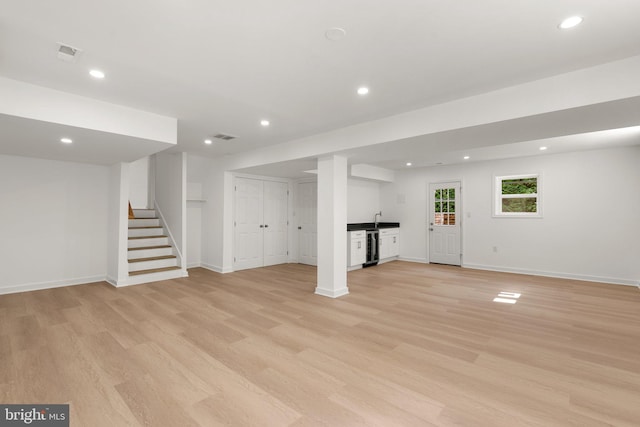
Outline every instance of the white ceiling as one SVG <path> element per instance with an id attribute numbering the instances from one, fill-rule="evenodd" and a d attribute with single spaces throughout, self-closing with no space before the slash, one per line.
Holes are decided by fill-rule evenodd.
<path id="1" fill-rule="evenodd" d="M 168 1 L 4 0 L 0 14 L 0 76 L 178 118 L 178 150 L 216 157 L 289 141 L 318 133 L 520 83 L 640 54 L 640 0 L 454 0 L 351 0 L 307 0 L 241 1 L 199 0 Z M 376 157 L 376 148 L 347 154 L 392 168 L 405 167 L 399 158 Z M 403 142 L 393 151 L 406 157 L 413 154 L 415 164 L 433 162 L 433 152 L 422 152 L 409 142 Z M 74 64 L 56 59 L 57 42 L 62 42 L 84 50 Z M 561 19 L 578 13 L 586 18 L 583 25 L 565 32 L 556 28 Z M 237 135 L 236 140 L 204 146 L 204 138 L 219 132 Z M 331 42 L 324 37 L 326 29 L 337 26 L 347 30 L 345 39 Z M 87 73 L 92 67 L 103 69 L 108 77 L 102 81 L 92 80 Z M 1 141 L 0 152 L 20 153 L 16 145 Z M 362 84 L 372 88 L 368 96 L 360 98 L 354 91 Z M 273 124 L 265 129 L 258 122 L 265 117 Z M 455 149 L 440 157 L 457 154 Z M 490 156 L 504 156 L 505 151 Z"/>

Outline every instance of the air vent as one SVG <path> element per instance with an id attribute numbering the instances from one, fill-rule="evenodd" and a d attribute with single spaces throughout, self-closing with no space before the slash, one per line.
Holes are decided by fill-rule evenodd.
<path id="1" fill-rule="evenodd" d="M 71 46 L 60 43 L 58 43 L 59 47 L 57 53 L 57 58 L 66 62 L 76 62 L 77 56 L 81 54 L 82 50 Z"/>
<path id="2" fill-rule="evenodd" d="M 213 136 L 215 138 L 227 141 L 230 140 L 237 138 L 234 136 L 220 133 Z"/>

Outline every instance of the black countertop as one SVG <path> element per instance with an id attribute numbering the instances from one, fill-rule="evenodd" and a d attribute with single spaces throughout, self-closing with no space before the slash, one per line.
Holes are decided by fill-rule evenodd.
<path id="1" fill-rule="evenodd" d="M 347 224 L 347 231 L 371 230 L 375 230 L 376 228 L 373 222 L 367 223 L 355 223 Z M 399 222 L 379 222 L 377 228 L 377 229 L 390 228 L 399 228 L 400 226 Z"/>

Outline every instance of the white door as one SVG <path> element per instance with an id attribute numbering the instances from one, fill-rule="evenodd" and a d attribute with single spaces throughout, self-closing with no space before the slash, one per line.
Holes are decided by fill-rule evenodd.
<path id="1" fill-rule="evenodd" d="M 259 180 L 242 178 L 237 178 L 235 182 L 235 255 L 234 269 L 238 270 L 263 266 L 264 261 L 263 250 L 264 245 L 263 220 L 263 181 Z"/>
<path id="2" fill-rule="evenodd" d="M 459 215 L 461 202 L 460 191 L 460 182 L 449 182 L 445 183 L 433 183 L 429 185 L 429 262 L 434 263 L 454 265 L 461 265 L 461 230 L 460 225 L 461 215 Z"/>
<path id="3" fill-rule="evenodd" d="M 298 183 L 298 239 L 299 263 L 317 266 L 317 183 L 315 182 Z"/>
<path id="4" fill-rule="evenodd" d="M 288 183 L 278 182 L 264 181 L 264 266 L 286 263 L 288 260 Z"/>

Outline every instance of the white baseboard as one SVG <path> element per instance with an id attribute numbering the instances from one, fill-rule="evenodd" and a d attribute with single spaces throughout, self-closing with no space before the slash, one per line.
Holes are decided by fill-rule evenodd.
<path id="1" fill-rule="evenodd" d="M 201 263 L 197 262 L 195 263 L 188 263 L 187 265 L 187 269 L 194 268 L 196 268 L 201 267 Z"/>
<path id="2" fill-rule="evenodd" d="M 315 293 L 315 294 L 331 298 L 337 298 L 348 294 L 349 292 L 347 287 L 340 289 L 333 291 L 335 290 L 329 290 L 317 287 L 316 286 Z"/>
<path id="3" fill-rule="evenodd" d="M 419 258 L 403 257 L 399 257 L 398 260 L 401 261 L 412 262 L 416 263 L 429 264 L 429 261 L 425 258 Z"/>
<path id="4" fill-rule="evenodd" d="M 466 263 L 461 266 L 465 268 L 492 271 L 531 275 L 538 276 L 560 278 L 576 280 L 609 284 L 632 286 L 639 286 L 637 281 L 634 281 L 625 279 L 595 276 L 575 274 L 569 273 L 551 272 L 536 270 L 532 270 L 506 267 L 475 264 L 468 264 Z"/>
<path id="5" fill-rule="evenodd" d="M 234 271 L 232 268 L 224 269 L 221 267 L 209 264 L 203 263 L 201 263 L 200 266 L 201 267 L 214 272 L 224 274 L 230 273 Z"/>
<path id="6" fill-rule="evenodd" d="M 90 276 L 87 277 L 68 279 L 44 282 L 30 283 L 8 286 L 4 287 L 0 287 L 0 295 L 16 293 L 49 289 L 70 286 L 106 281 L 106 276 Z"/>

